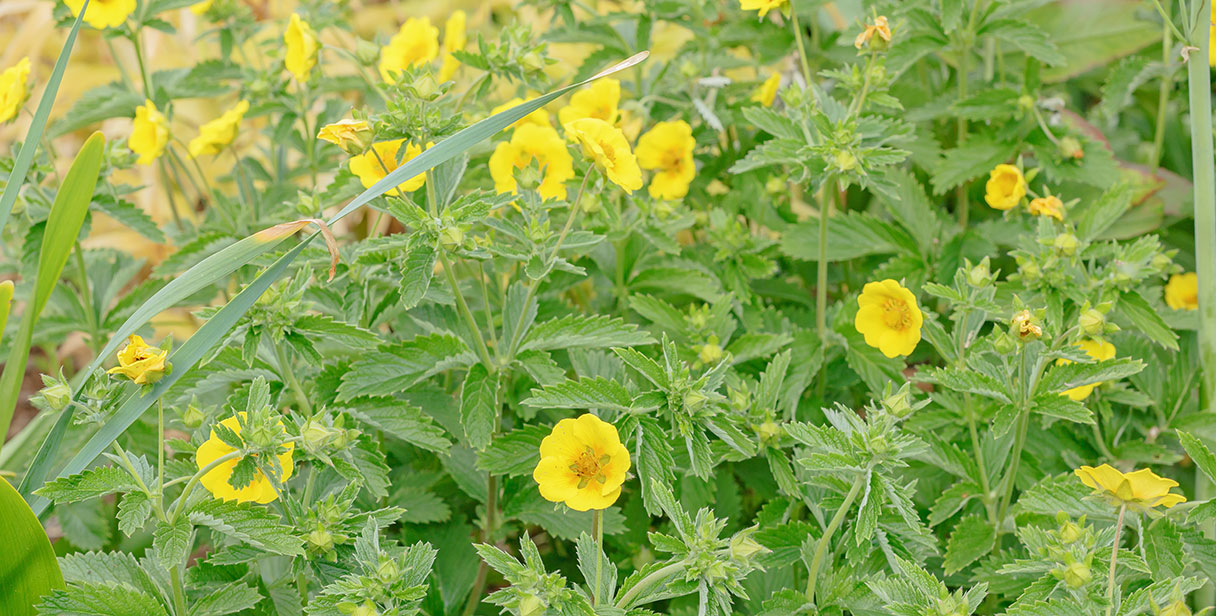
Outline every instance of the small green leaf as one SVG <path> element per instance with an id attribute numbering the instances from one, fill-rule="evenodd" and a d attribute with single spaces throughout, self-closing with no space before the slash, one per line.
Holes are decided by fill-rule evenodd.
<path id="1" fill-rule="evenodd" d="M 995 531 L 990 522 L 978 515 L 973 515 L 964 518 L 956 525 L 948 541 L 946 553 L 943 565 L 947 575 L 957 572 L 991 551 L 996 536 Z"/>
<path id="2" fill-rule="evenodd" d="M 490 375 L 485 366 L 479 363 L 473 365 L 468 372 L 461 391 L 461 418 L 465 433 L 471 446 L 476 450 L 482 450 L 489 444 L 497 424 L 499 412 L 497 397 L 498 380 L 496 375 Z"/>

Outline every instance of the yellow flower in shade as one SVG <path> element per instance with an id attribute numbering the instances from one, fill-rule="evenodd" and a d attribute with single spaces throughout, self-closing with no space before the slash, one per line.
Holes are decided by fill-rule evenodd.
<path id="1" fill-rule="evenodd" d="M 203 0 L 191 6 L 190 7 L 191 12 L 197 15 L 203 15 L 210 9 L 214 1 L 215 0 Z"/>
<path id="2" fill-rule="evenodd" d="M 883 281 L 867 283 L 858 299 L 859 309 L 855 318 L 855 327 L 863 336 L 868 345 L 878 349 L 888 358 L 911 354 L 921 339 L 923 316 L 914 295 L 895 280 L 888 279 Z"/>
<path id="3" fill-rule="evenodd" d="M 1025 195 L 1027 188 L 1025 179 L 1020 169 L 1013 165 L 1007 164 L 998 164 L 990 173 L 990 177 L 986 184 L 985 202 L 991 207 L 1000 210 L 1008 210 L 1016 206 Z"/>
<path id="4" fill-rule="evenodd" d="M 693 153 L 695 142 L 690 125 L 682 120 L 666 122 L 659 122 L 639 139 L 636 151 L 638 162 L 641 168 L 655 171 L 649 186 L 649 193 L 652 198 L 670 200 L 681 199 L 687 194 L 689 185 L 696 175 Z"/>
<path id="5" fill-rule="evenodd" d="M 250 106 L 248 101 L 242 100 L 235 106 L 227 111 L 220 117 L 201 126 L 199 135 L 190 141 L 189 150 L 191 156 L 195 157 L 205 154 L 218 154 L 234 140 L 237 134 L 240 123 Z"/>
<path id="6" fill-rule="evenodd" d="M 27 83 L 31 64 L 28 57 L 24 57 L 15 65 L 4 70 L 0 75 L 0 123 L 7 122 L 15 118 L 28 96 Z"/>
<path id="7" fill-rule="evenodd" d="M 785 11 L 788 4 L 788 0 L 739 0 L 741 9 L 746 11 L 757 10 L 759 17 L 763 18 L 769 11 L 776 10 Z"/>
<path id="8" fill-rule="evenodd" d="M 134 12 L 137 6 L 137 0 L 91 0 L 83 20 L 89 25 L 99 30 L 118 26 L 124 23 L 129 16 Z M 78 17 L 84 4 L 84 0 L 64 0 L 74 17 Z"/>
<path id="9" fill-rule="evenodd" d="M 336 145 L 349 154 L 361 154 L 369 147 L 372 136 L 372 131 L 370 123 L 364 120 L 343 119 L 335 123 L 327 125 L 321 128 L 317 136 L 320 139 Z"/>
<path id="10" fill-rule="evenodd" d="M 126 346 L 117 355 L 119 365 L 109 370 L 107 374 L 124 376 L 138 385 L 152 384 L 160 380 L 166 372 L 168 365 L 166 361 L 169 351 L 148 345 L 139 335 L 131 335 Z"/>
<path id="11" fill-rule="evenodd" d="M 872 24 L 867 24 L 864 29 L 856 38 L 853 45 L 858 49 L 860 49 L 870 42 L 876 34 L 884 44 L 891 42 L 892 34 L 888 20 L 885 16 L 878 16 Z"/>
<path id="12" fill-rule="evenodd" d="M 139 155 L 137 162 L 142 165 L 148 165 L 161 156 L 168 141 L 169 134 L 168 123 L 164 115 L 159 112 L 151 100 L 146 100 L 145 105 L 137 107 L 132 132 L 128 140 L 128 145 L 132 151 Z"/>
<path id="13" fill-rule="evenodd" d="M 311 70 L 316 65 L 321 44 L 316 34 L 310 25 L 301 19 L 298 14 L 293 13 L 284 36 L 286 50 L 285 65 L 288 71 L 301 82 L 308 82 Z"/>
<path id="14" fill-rule="evenodd" d="M 352 173 L 359 177 L 364 187 L 369 188 L 403 164 L 419 155 L 423 150 L 418 144 L 410 143 L 405 147 L 403 155 L 399 158 L 399 152 L 405 139 L 398 139 L 374 144 L 366 153 L 350 158 L 349 167 Z M 398 195 L 399 191 L 410 192 L 417 190 L 425 184 L 425 174 L 419 174 L 399 184 L 397 188 L 388 190 L 385 194 Z M 434 144 L 427 144 L 428 148 Z"/>
<path id="15" fill-rule="evenodd" d="M 543 199 L 565 199 L 567 194 L 565 183 L 574 177 L 573 160 L 566 143 L 550 125 L 524 124 L 515 130 L 510 141 L 499 143 L 489 161 L 489 167 L 496 191 L 501 194 L 517 192 L 517 185 L 514 173 L 516 169 L 526 167 L 534 161 L 545 172 L 538 191 Z"/>
<path id="16" fill-rule="evenodd" d="M 621 442 L 616 428 L 591 414 L 585 414 L 575 419 L 564 419 L 558 422 L 551 433 L 544 438 L 540 446 L 540 460 L 533 473 L 542 497 L 552 502 L 563 503 L 576 511 L 599 510 L 611 506 L 618 498 L 631 465 L 629 452 Z"/>
<path id="17" fill-rule="evenodd" d="M 1048 216 L 1063 222 L 1063 203 L 1057 196 L 1047 195 L 1049 196 L 1032 199 L 1028 205 L 1028 209 L 1031 214 L 1037 216 Z"/>
<path id="18" fill-rule="evenodd" d="M 1210 66 L 1216 66 L 1216 20 L 1210 23 L 1209 36 L 1209 62 Z"/>
<path id="19" fill-rule="evenodd" d="M 508 127 L 509 128 L 517 128 L 525 124 L 532 124 L 540 126 L 551 127 L 550 114 L 542 108 L 541 108 L 525 116 Z M 526 102 L 522 98 L 516 97 L 492 109 L 491 116 L 507 110 Z"/>
<path id="20" fill-rule="evenodd" d="M 444 52 L 439 74 L 439 79 L 441 83 L 452 79 L 460 65 L 459 61 L 453 56 L 452 52 L 463 50 L 467 43 L 466 27 L 467 17 L 463 10 L 457 10 L 451 14 L 446 22 L 443 42 Z"/>
<path id="21" fill-rule="evenodd" d="M 390 40 L 389 44 L 382 48 L 378 69 L 384 81 L 394 81 L 394 74 L 434 60 L 438 54 L 438 29 L 432 25 L 428 17 L 408 19 Z"/>
<path id="22" fill-rule="evenodd" d="M 1143 512 L 1158 506 L 1169 508 L 1187 501 L 1183 495 L 1170 493 L 1170 489 L 1179 485 L 1176 481 L 1158 476 L 1147 468 L 1128 473 L 1123 473 L 1106 463 L 1098 467 L 1082 466 L 1073 472 L 1087 486 L 1095 490 L 1095 494 L 1117 507 L 1126 506 L 1134 510 Z"/>
<path id="23" fill-rule="evenodd" d="M 1177 310 L 1198 310 L 1198 280 L 1196 272 L 1172 275 L 1165 288 L 1165 301 L 1170 308 Z"/>
<path id="24" fill-rule="evenodd" d="M 573 136 L 582 146 L 585 157 L 593 161 L 605 174 L 609 180 L 629 192 L 640 189 L 642 185 L 641 171 L 636 158 L 621 130 L 602 120 L 591 118 L 583 118 L 566 125 L 567 134 Z"/>
<path id="25" fill-rule="evenodd" d="M 568 105 L 559 110 L 558 115 L 560 123 L 563 127 L 579 119 L 590 118 L 601 120 L 611 125 L 615 125 L 619 119 L 620 83 L 617 79 L 604 78 L 573 94 Z"/>
<path id="26" fill-rule="evenodd" d="M 242 458 L 236 457 L 218 465 L 201 477 L 200 482 L 216 499 L 267 504 L 277 499 L 278 495 L 273 483 L 261 469 L 257 470 L 251 483 L 239 489 L 233 487 L 229 481 L 237 464 Z M 209 439 L 199 446 L 196 453 L 196 463 L 200 470 L 206 467 L 220 458 L 237 450 L 219 438 L 213 429 Z M 277 479 L 280 484 L 288 480 L 293 474 L 293 459 L 294 443 L 285 443 L 286 451 L 276 455 L 281 471 L 281 476 Z M 239 436 L 242 430 L 237 415 L 219 422 Z M 238 415 L 244 419 L 245 412 Z"/>
<path id="27" fill-rule="evenodd" d="M 1086 339 L 1075 344 L 1084 350 L 1090 358 L 1096 361 L 1103 361 L 1115 358 L 1116 348 L 1109 342 Z M 1087 398 L 1100 383 L 1087 384 L 1066 391 L 1061 394 L 1075 401 L 1081 401 Z M 1065 359 L 1058 359 L 1056 365 L 1065 365 L 1073 362 Z"/>
<path id="28" fill-rule="evenodd" d="M 750 98 L 751 101 L 760 103 L 766 106 L 772 106 L 778 93 L 781 81 L 781 73 L 775 70 L 756 90 Z"/>

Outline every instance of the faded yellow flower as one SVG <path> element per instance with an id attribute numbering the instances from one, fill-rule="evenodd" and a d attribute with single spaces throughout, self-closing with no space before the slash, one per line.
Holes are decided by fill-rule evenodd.
<path id="1" fill-rule="evenodd" d="M 214 1 L 215 0 L 202 0 L 202 1 L 192 5 L 190 8 L 191 12 L 197 15 L 203 15 L 210 9 Z"/>
<path id="2" fill-rule="evenodd" d="M 579 119 L 590 118 L 601 120 L 611 125 L 615 125 L 619 121 L 620 83 L 617 79 L 603 78 L 573 94 L 570 99 L 570 104 L 559 110 L 558 115 L 560 123 L 563 127 Z"/>
<path id="3" fill-rule="evenodd" d="M 1198 310 L 1198 278 L 1196 272 L 1172 275 L 1165 288 L 1165 301 L 1170 308 L 1177 310 Z"/>
<path id="4" fill-rule="evenodd" d="M 741 9 L 747 11 L 753 10 L 758 11 L 758 16 L 762 18 L 770 11 L 775 10 L 779 10 L 784 12 L 788 10 L 789 0 L 739 0 Z"/>
<path id="5" fill-rule="evenodd" d="M 566 125 L 567 134 L 572 136 L 581 144 L 586 158 L 594 162 L 599 169 L 604 172 L 609 180 L 629 192 L 639 189 L 642 185 L 641 171 L 636 158 L 621 130 L 602 120 L 591 118 L 583 118 Z"/>
<path id="6" fill-rule="evenodd" d="M 755 91 L 750 98 L 751 101 L 760 103 L 766 106 L 772 106 L 778 93 L 781 81 L 781 75 L 780 71 L 773 71 Z"/>
<path id="7" fill-rule="evenodd" d="M 518 190 L 514 171 L 535 162 L 545 173 L 538 189 L 540 196 L 545 199 L 565 199 L 567 194 L 565 183 L 574 177 L 573 160 L 566 143 L 550 125 L 524 124 L 515 130 L 510 141 L 499 142 L 488 163 L 497 193 L 512 193 Z"/>
<path id="8" fill-rule="evenodd" d="M 1049 196 L 1036 198 L 1031 200 L 1028 205 L 1028 209 L 1031 214 L 1037 216 L 1048 216 L 1063 222 L 1063 203 L 1058 197 L 1051 195 L 1047 195 Z"/>
<path id="9" fill-rule="evenodd" d="M 919 308 L 915 296 L 895 280 L 889 279 L 883 281 L 866 283 L 858 299 L 859 309 L 855 318 L 855 329 L 864 336 L 866 344 L 879 350 L 888 358 L 911 354 L 921 339 L 921 330 L 923 323 L 923 314 Z"/>
<path id="10" fill-rule="evenodd" d="M 1020 341 L 1028 341 L 1037 339 L 1041 337 L 1043 333 L 1041 324 L 1031 311 L 1027 310 L 1022 310 L 1014 315 L 1011 321 L 1011 329 L 1013 334 L 1017 336 Z"/>
<path id="11" fill-rule="evenodd" d="M 239 489 L 232 486 L 230 481 L 234 468 L 243 458 L 236 457 L 221 463 L 201 477 L 200 483 L 217 499 L 267 504 L 276 500 L 279 496 L 272 481 L 260 469 L 255 472 L 252 482 Z M 221 440 L 213 429 L 210 438 L 197 448 L 196 457 L 197 467 L 202 470 L 220 458 L 237 450 Z M 293 474 L 293 459 L 294 443 L 285 443 L 285 451 L 276 455 L 281 474 L 277 479 L 280 484 L 288 480 Z M 239 436 L 243 432 L 237 415 L 219 422 Z M 245 413 L 238 413 L 241 419 L 245 417 Z"/>
<path id="12" fill-rule="evenodd" d="M 1009 210 L 1018 204 L 1025 195 L 1027 190 L 1026 181 L 1020 169 L 1014 165 L 1006 164 L 998 164 L 990 173 L 990 177 L 986 184 L 985 202 L 991 207 L 1000 210 Z"/>
<path id="13" fill-rule="evenodd" d="M 305 83 L 309 80 L 311 71 L 316 64 L 321 46 L 319 39 L 310 25 L 301 19 L 298 14 L 292 13 L 284 38 L 286 48 L 285 65 L 288 71 L 300 81 Z"/>
<path id="14" fill-rule="evenodd" d="M 439 73 L 439 79 L 441 83 L 452 79 L 460 65 L 459 61 L 453 56 L 452 52 L 463 50 L 467 43 L 466 25 L 467 19 L 466 13 L 462 10 L 457 10 L 451 14 L 446 22 L 443 42 L 444 52 Z"/>
<path id="15" fill-rule="evenodd" d="M 378 68 L 383 80 L 392 82 L 395 78 L 393 74 L 434 60 L 438 54 L 438 29 L 432 25 L 428 17 L 408 19 L 382 50 Z"/>
<path id="16" fill-rule="evenodd" d="M 1075 344 L 1084 350 L 1090 358 L 1096 361 L 1104 361 L 1114 358 L 1116 354 L 1116 348 L 1109 342 L 1090 339 L 1084 339 Z M 1100 383 L 1092 383 L 1087 385 L 1083 385 L 1066 391 L 1061 394 L 1075 401 L 1081 401 L 1087 398 Z M 1065 365 L 1073 362 L 1065 359 L 1058 359 L 1056 365 Z"/>
<path id="17" fill-rule="evenodd" d="M 352 173 L 359 177 L 364 187 L 369 188 L 403 164 L 419 155 L 423 150 L 419 145 L 411 142 L 405 147 L 403 155 L 399 158 L 399 152 L 405 139 L 398 139 L 374 144 L 366 153 L 350 158 L 349 167 Z M 411 193 L 425 185 L 425 174 L 419 174 L 400 183 L 397 188 L 390 189 L 384 194 L 397 195 L 402 191 Z M 427 144 L 428 148 L 434 144 Z"/>
<path id="18" fill-rule="evenodd" d="M 31 64 L 28 57 L 24 57 L 17 64 L 6 69 L 0 74 L 0 123 L 8 122 L 17 116 L 28 95 L 27 83 Z"/>
<path id="19" fill-rule="evenodd" d="M 575 419 L 564 419 L 558 422 L 551 433 L 543 439 L 540 448 L 540 460 L 533 472 L 533 478 L 538 483 L 541 496 L 552 502 L 563 503 L 576 511 L 598 510 L 608 508 L 618 499 L 631 464 L 629 452 L 621 442 L 616 428 L 591 414 L 585 414 Z"/>
<path id="20" fill-rule="evenodd" d="M 137 6 L 136 0 L 90 0 L 87 11 L 83 19 L 85 23 L 99 30 L 118 26 L 124 23 L 129 16 L 134 12 Z M 84 0 L 64 0 L 74 17 L 78 17 L 84 5 Z"/>
<path id="21" fill-rule="evenodd" d="M 167 359 L 168 351 L 148 345 L 139 335 L 131 335 L 126 346 L 116 355 L 120 365 L 110 369 L 107 373 L 113 375 L 117 374 L 125 377 L 138 385 L 152 384 L 160 380 L 168 369 Z"/>
<path id="22" fill-rule="evenodd" d="M 693 151 L 696 144 L 690 125 L 682 120 L 658 123 L 640 138 L 636 150 L 639 166 L 644 169 L 655 171 L 649 186 L 649 193 L 652 198 L 669 200 L 680 199 L 686 196 L 691 182 L 696 174 Z"/>
<path id="23" fill-rule="evenodd" d="M 227 111 L 218 118 L 203 125 L 198 136 L 190 141 L 189 150 L 191 156 L 197 157 L 203 154 L 218 154 L 234 140 L 237 134 L 240 123 L 250 106 L 249 101 L 241 100 L 237 105 Z"/>
<path id="24" fill-rule="evenodd" d="M 533 124 L 547 127 L 551 126 L 550 115 L 545 109 L 541 108 L 536 110 L 513 123 L 507 128 L 517 128 L 525 124 Z M 518 96 L 506 102 L 491 109 L 491 116 L 512 108 L 526 102 L 526 101 Z"/>
<path id="25" fill-rule="evenodd" d="M 1095 490 L 1095 495 L 1099 496 L 1115 507 L 1127 506 L 1136 511 L 1144 512 L 1158 506 L 1169 508 L 1186 501 L 1185 496 L 1171 493 L 1170 489 L 1179 485 L 1176 481 L 1158 476 L 1147 468 L 1128 473 L 1123 473 L 1106 463 L 1098 467 L 1082 466 L 1073 472 L 1087 486 Z"/>
<path id="26" fill-rule="evenodd" d="M 132 132 L 128 140 L 128 146 L 135 153 L 139 155 L 137 162 L 142 165 L 149 165 L 162 155 L 169 138 L 168 122 L 163 114 L 159 112 L 151 100 L 146 100 L 145 105 L 137 107 Z"/>
<path id="27" fill-rule="evenodd" d="M 858 49 L 860 49 L 871 41 L 876 34 L 884 44 L 891 43 L 892 35 L 888 20 L 885 16 L 878 16 L 872 24 L 867 24 L 864 29 L 856 38 L 853 45 Z"/>
<path id="28" fill-rule="evenodd" d="M 335 123 L 327 125 L 321 128 L 317 136 L 320 139 L 336 145 L 349 154 L 359 154 L 365 152 L 370 145 L 370 141 L 372 137 L 372 131 L 370 123 L 365 120 L 343 119 Z"/>

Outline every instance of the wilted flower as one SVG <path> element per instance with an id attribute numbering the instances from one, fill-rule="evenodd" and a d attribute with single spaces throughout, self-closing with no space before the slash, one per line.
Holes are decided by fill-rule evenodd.
<path id="1" fill-rule="evenodd" d="M 889 25 L 888 20 L 885 16 L 877 16 L 872 24 L 867 24 L 864 29 L 856 38 L 854 42 L 854 46 L 859 49 L 871 42 L 874 36 L 877 35 L 882 44 L 875 43 L 873 46 L 880 49 L 889 44 L 892 38 L 892 33 Z"/>
<path id="2" fill-rule="evenodd" d="M 878 349 L 888 358 L 911 354 L 921 339 L 921 329 L 923 322 L 923 315 L 917 304 L 916 297 L 895 280 L 888 279 L 878 282 L 867 283 L 858 299 L 859 309 L 855 318 L 855 329 L 864 336 L 866 344 Z"/>
<path id="3" fill-rule="evenodd" d="M 343 119 L 335 123 L 327 125 L 321 128 L 317 136 L 320 139 L 335 144 L 349 154 L 360 154 L 366 151 L 371 144 L 372 130 L 370 123 L 365 120 Z"/>
<path id="4" fill-rule="evenodd" d="M 1164 296 L 1166 304 L 1171 308 L 1177 310 L 1198 310 L 1198 278 L 1195 272 L 1172 275 L 1165 288 Z"/>
<path id="5" fill-rule="evenodd" d="M 559 122 L 565 127 L 578 120 L 588 118 L 597 119 L 614 126 L 620 118 L 619 104 L 620 98 L 620 81 L 610 78 L 603 78 L 587 87 L 576 92 L 571 96 L 569 104 L 558 111 Z"/>
<path id="6" fill-rule="evenodd" d="M 586 158 L 594 162 L 599 169 L 604 172 L 609 180 L 629 192 L 639 189 L 642 185 L 641 170 L 627 140 L 621 130 L 602 120 L 591 118 L 583 118 L 566 125 L 567 133 L 571 135 L 581 144 Z"/>
<path id="7" fill-rule="evenodd" d="M 778 93 L 781 81 L 781 72 L 775 71 L 755 90 L 750 99 L 751 101 L 760 103 L 767 107 L 772 107 Z"/>
<path id="8" fill-rule="evenodd" d="M 255 502 L 261 504 L 266 504 L 278 499 L 278 494 L 274 485 L 261 469 L 256 470 L 249 485 L 239 488 L 234 487 L 229 483 L 235 467 L 243 458 L 235 457 L 216 466 L 201 477 L 200 483 L 216 498 L 241 502 Z M 220 458 L 238 450 L 224 442 L 213 429 L 209 439 L 199 446 L 196 455 L 197 467 L 202 470 Z M 294 443 L 283 444 L 286 450 L 276 454 L 281 473 L 277 480 L 280 484 L 292 477 Z M 246 416 L 244 412 L 219 422 L 238 436 L 243 432 L 238 417 L 242 419 Z M 277 425 L 282 426 L 281 420 Z"/>
<path id="9" fill-rule="evenodd" d="M 364 188 L 369 188 L 403 164 L 419 155 L 424 150 L 418 145 L 411 142 L 405 147 L 403 157 L 397 158 L 405 139 L 394 140 L 376 143 L 365 153 L 351 158 L 348 164 L 351 172 L 358 176 Z M 400 192 L 411 192 L 417 190 L 425 184 L 425 174 L 419 174 L 402 182 L 395 188 L 389 189 L 385 194 L 397 196 Z M 434 144 L 428 144 L 428 148 Z"/>
<path id="10" fill-rule="evenodd" d="M 1090 339 L 1084 339 L 1075 344 L 1084 350 L 1090 358 L 1096 361 L 1103 361 L 1115 358 L 1116 348 L 1109 342 Z M 1100 383 L 1092 383 L 1067 390 L 1061 394 L 1066 396 L 1075 401 L 1085 400 Z M 1066 359 L 1058 359 L 1056 365 L 1065 365 L 1073 362 Z"/>
<path id="11" fill-rule="evenodd" d="M 311 26 L 300 18 L 298 14 L 293 13 L 284 36 L 286 51 L 285 63 L 287 70 L 295 76 L 297 80 L 304 82 L 308 81 L 312 69 L 316 64 L 321 44 Z"/>
<path id="12" fill-rule="evenodd" d="M 682 120 L 660 122 L 640 137 L 636 150 L 639 167 L 655 171 L 649 186 L 649 196 L 658 199 L 680 199 L 687 195 L 689 185 L 696 175 L 693 153 L 696 144 L 690 125 Z"/>
<path id="13" fill-rule="evenodd" d="M 573 160 L 566 143 L 554 128 L 546 124 L 527 123 L 519 126 L 514 132 L 511 139 L 498 144 L 489 161 L 489 168 L 497 193 L 515 193 L 518 188 L 514 170 L 526 167 L 534 162 L 543 170 L 544 175 L 537 191 L 543 199 L 565 199 L 567 194 L 565 183 L 574 177 Z"/>
<path id="14" fill-rule="evenodd" d="M 1018 340 L 1025 341 L 1037 339 L 1041 337 L 1043 332 L 1042 327 L 1037 318 L 1028 310 L 1022 310 L 1014 315 L 1011 321 L 1011 333 L 1017 336 Z"/>
<path id="15" fill-rule="evenodd" d="M 1063 203 L 1058 197 L 1051 195 L 1033 199 L 1028 203 L 1028 210 L 1032 215 L 1039 216 L 1048 216 L 1063 222 Z"/>
<path id="16" fill-rule="evenodd" d="M 631 466 L 629 452 L 621 442 L 616 428 L 592 414 L 585 414 L 575 419 L 568 418 L 559 421 L 550 434 L 544 438 L 540 446 L 540 460 L 533 473 L 533 478 L 539 485 L 541 496 L 555 503 L 563 502 L 572 509 L 579 511 L 608 508 L 619 498 L 622 485 Z"/>
<path id="17" fill-rule="evenodd" d="M 227 111 L 218 118 L 207 123 L 200 127 L 200 134 L 189 143 L 189 151 L 192 157 L 197 157 L 204 154 L 218 154 L 235 139 L 241 121 L 248 110 L 250 105 L 248 101 L 242 99 L 237 105 Z"/>
<path id="18" fill-rule="evenodd" d="M 439 82 L 449 81 L 455 74 L 460 65 L 459 61 L 453 56 L 452 51 L 461 51 L 467 43 L 466 25 L 467 19 L 466 13 L 462 9 L 453 12 L 445 23 L 445 27 L 443 43 L 444 53 L 439 73 Z"/>
<path id="19" fill-rule="evenodd" d="M 83 20 L 89 25 L 99 30 L 118 26 L 124 23 L 135 10 L 137 6 L 136 0 L 91 0 Z M 74 17 L 78 17 L 84 5 L 84 0 L 64 0 Z"/>
<path id="20" fill-rule="evenodd" d="M 158 111 L 152 100 L 146 100 L 144 105 L 137 107 L 132 132 L 128 140 L 128 146 L 135 153 L 139 155 L 137 162 L 142 165 L 149 165 L 161 156 L 168 142 L 169 136 L 168 123 L 164 115 Z"/>
<path id="21" fill-rule="evenodd" d="M 128 339 L 128 343 L 117 355 L 119 365 L 111 369 L 106 373 L 122 375 L 138 385 L 152 384 L 160 380 L 168 369 L 167 359 L 168 351 L 148 345 L 139 335 L 131 335 Z"/>
<path id="22" fill-rule="evenodd" d="M 1142 469 L 1129 473 L 1124 473 L 1107 464 L 1097 467 L 1083 466 L 1073 471 L 1085 485 L 1095 490 L 1095 494 L 1117 507 L 1125 506 L 1138 511 L 1146 511 L 1158 506 L 1170 508 L 1187 500 L 1183 495 L 1170 493 L 1170 489 L 1179 485 L 1176 481 L 1158 476 L 1149 469 Z"/>
<path id="23" fill-rule="evenodd" d="M 999 164 L 990 173 L 990 177 L 986 184 L 985 202 L 991 207 L 1000 210 L 1008 210 L 1016 206 L 1025 195 L 1027 190 L 1026 180 L 1019 168 L 1009 164 Z"/>
<path id="24" fill-rule="evenodd" d="M 30 70 L 30 61 L 28 57 L 24 57 L 15 65 L 4 70 L 0 75 L 0 123 L 7 122 L 15 117 L 28 96 L 27 83 Z"/>
<path id="25" fill-rule="evenodd" d="M 398 73 L 433 60 L 438 56 L 438 29 L 432 25 L 429 18 L 409 18 L 381 51 L 378 69 L 384 81 L 394 81 L 394 73 Z"/>

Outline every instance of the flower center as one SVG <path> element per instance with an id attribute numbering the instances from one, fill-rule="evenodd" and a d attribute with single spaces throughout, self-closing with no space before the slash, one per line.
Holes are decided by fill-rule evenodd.
<path id="1" fill-rule="evenodd" d="M 595 450 L 588 445 L 578 456 L 569 467 L 570 471 L 580 478 L 578 489 L 585 488 L 593 480 L 601 484 L 605 483 L 607 479 L 603 472 L 603 468 L 608 464 L 611 458 L 608 454 L 597 456 Z"/>
<path id="2" fill-rule="evenodd" d="M 680 151 L 675 148 L 664 153 L 662 164 L 663 169 L 675 173 L 680 173 L 683 168 L 683 158 Z"/>
<path id="3" fill-rule="evenodd" d="M 907 304 L 894 298 L 889 298 L 882 304 L 884 323 L 890 328 L 902 331 L 908 329 L 911 325 L 912 316 Z"/>

